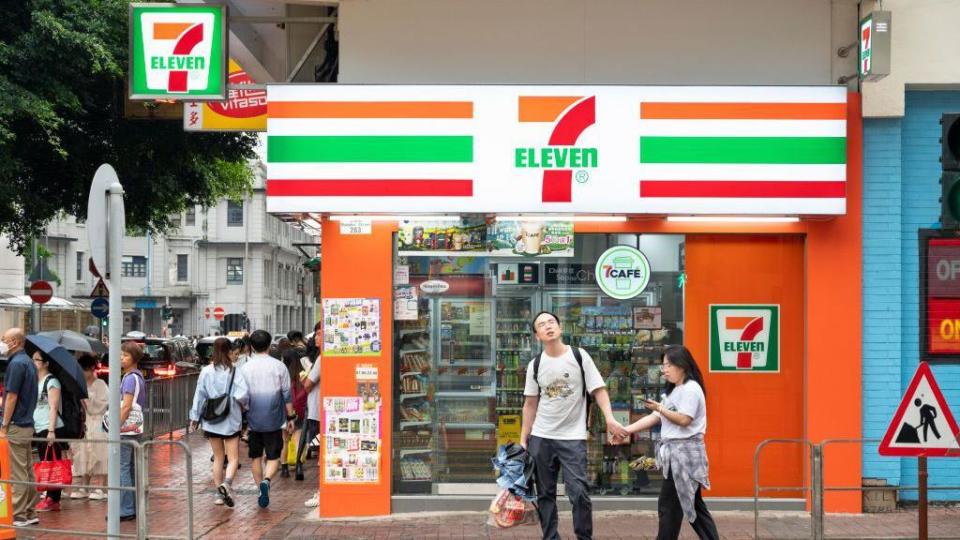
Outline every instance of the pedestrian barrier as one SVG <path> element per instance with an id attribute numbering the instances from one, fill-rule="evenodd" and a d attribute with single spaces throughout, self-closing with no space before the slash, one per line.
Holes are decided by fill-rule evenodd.
<path id="1" fill-rule="evenodd" d="M 760 515 L 759 500 L 761 492 L 810 492 L 815 504 L 817 503 L 815 486 L 805 484 L 800 486 L 760 486 L 760 458 L 762 450 L 769 445 L 777 444 L 800 445 L 810 450 L 811 460 L 811 470 L 819 465 L 820 457 L 816 447 L 807 439 L 768 439 L 760 442 L 755 451 L 754 460 L 754 505 L 755 531 L 754 538 L 760 540 L 759 519 Z M 822 506 L 822 492 L 819 506 Z M 815 523 L 812 529 L 816 530 Z"/>
<path id="2" fill-rule="evenodd" d="M 187 428 L 189 424 L 189 413 L 199 376 L 199 372 L 194 372 L 171 377 L 153 378 L 147 382 L 147 406 L 144 412 L 144 434 L 152 439 L 164 434 L 168 434 L 168 438 L 172 441 L 173 432 L 178 430 Z"/>
<path id="3" fill-rule="evenodd" d="M 78 484 L 44 484 L 61 489 L 101 489 L 119 492 L 132 492 L 136 494 L 137 506 L 136 511 L 137 533 L 106 534 L 106 521 L 104 521 L 104 529 L 93 531 L 78 529 L 55 529 L 36 526 L 15 527 L 11 525 L 0 523 L 0 529 L 14 529 L 19 531 L 104 538 L 134 538 L 140 540 L 152 539 L 167 540 L 193 540 L 192 452 L 189 446 L 182 441 L 149 440 L 142 442 L 123 439 L 116 442 L 103 439 L 72 439 L 56 438 L 56 442 L 73 444 L 83 443 L 125 446 L 131 447 L 134 454 L 136 473 L 133 486 L 109 486 Z M 180 492 L 182 488 L 158 487 L 149 487 L 147 451 L 150 447 L 159 445 L 178 446 L 182 448 L 185 456 L 185 474 L 186 508 L 187 519 L 185 536 L 167 536 L 149 533 L 149 497 L 150 493 Z M 0 484 L 9 484 L 13 486 L 24 486 L 34 491 L 39 483 L 33 482 L 0 479 Z M 46 443 L 50 441 L 45 438 L 16 438 L 10 437 L 9 440 L 28 441 L 32 443 Z"/>
<path id="4" fill-rule="evenodd" d="M 848 444 L 880 444 L 880 439 L 827 439 L 817 445 L 805 439 L 768 439 L 761 442 L 757 447 L 754 458 L 754 539 L 760 539 L 759 528 L 759 496 L 762 491 L 801 491 L 810 493 L 811 509 L 811 539 L 816 540 L 826 540 L 824 498 L 826 492 L 861 492 L 865 489 L 878 489 L 871 486 L 826 486 L 824 474 L 825 449 L 831 445 Z M 779 487 L 760 487 L 759 462 L 761 451 L 770 444 L 802 444 L 810 450 L 810 485 Z M 920 486 L 910 485 L 886 486 L 882 488 L 899 492 L 906 491 L 918 491 Z M 928 486 L 927 490 L 960 490 L 960 486 Z"/>

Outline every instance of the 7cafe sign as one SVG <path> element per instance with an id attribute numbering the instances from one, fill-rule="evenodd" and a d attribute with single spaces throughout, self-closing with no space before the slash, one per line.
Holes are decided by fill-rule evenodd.
<path id="1" fill-rule="evenodd" d="M 515 85 L 336 85 L 269 85 L 267 89 L 267 208 L 269 212 L 388 213 L 487 213 L 650 214 L 843 215 L 846 210 L 847 90 L 839 86 L 804 87 Z"/>
<path id="2" fill-rule="evenodd" d="M 159 99 L 193 101 L 213 100 L 220 101 L 227 99 L 227 7 L 219 5 L 130 4 L 130 99 Z"/>
<path id="3" fill-rule="evenodd" d="M 650 265 L 645 255 L 635 248 L 628 246 L 614 246 L 605 251 L 598 259 L 595 269 L 596 282 L 604 293 L 613 298 L 620 299 L 630 299 L 640 294 L 649 285 L 650 275 Z"/>

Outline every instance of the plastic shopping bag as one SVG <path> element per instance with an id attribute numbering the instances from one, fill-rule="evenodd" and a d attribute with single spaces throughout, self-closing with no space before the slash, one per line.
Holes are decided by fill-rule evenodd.
<path id="1" fill-rule="evenodd" d="M 490 516 L 487 522 L 488 525 L 500 528 L 508 528 L 520 525 L 534 524 L 538 523 L 538 518 L 535 505 L 512 493 L 505 489 L 500 491 L 491 503 L 489 508 Z"/>
<path id="2" fill-rule="evenodd" d="M 54 485 L 62 484 L 65 485 L 72 484 L 72 461 L 69 459 L 58 459 L 50 460 L 50 455 L 53 447 L 48 445 L 45 460 L 33 463 L 34 474 L 37 483 L 36 488 L 38 492 L 63 488 Z"/>

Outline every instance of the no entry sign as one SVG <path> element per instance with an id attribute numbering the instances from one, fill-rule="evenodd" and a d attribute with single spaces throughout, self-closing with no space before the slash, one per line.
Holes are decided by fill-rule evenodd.
<path id="1" fill-rule="evenodd" d="M 47 303 L 53 296 L 53 290 L 51 285 L 46 281 L 41 280 L 32 283 L 29 290 L 29 294 L 33 302 L 41 304 Z"/>
<path id="2" fill-rule="evenodd" d="M 221 307 L 216 307 L 213 312 L 215 319 L 219 321 L 219 320 L 223 320 L 225 313 L 224 309 Z"/>

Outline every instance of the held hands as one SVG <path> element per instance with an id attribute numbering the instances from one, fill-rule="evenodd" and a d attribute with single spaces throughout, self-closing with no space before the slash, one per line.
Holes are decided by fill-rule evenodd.
<path id="1" fill-rule="evenodd" d="M 630 433 L 616 420 L 610 417 L 606 422 L 608 438 L 613 444 L 621 444 L 630 437 Z"/>

